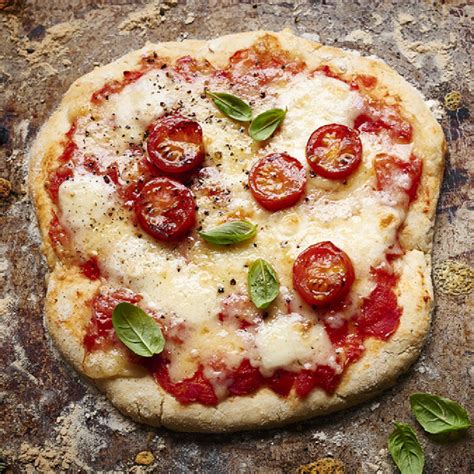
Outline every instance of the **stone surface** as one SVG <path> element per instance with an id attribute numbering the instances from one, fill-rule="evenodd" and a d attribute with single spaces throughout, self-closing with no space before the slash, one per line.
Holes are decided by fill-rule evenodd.
<path id="1" fill-rule="evenodd" d="M 150 2 L 117 0 L 0 0 L 0 177 L 12 182 L 12 192 L 0 198 L 0 393 L 0 454 L 15 472 L 97 472 L 210 472 L 267 473 L 294 472 L 299 465 L 332 456 L 341 460 L 349 473 L 394 472 L 385 444 L 394 420 L 416 424 L 409 412 L 408 395 L 415 391 L 428 391 L 451 397 L 468 406 L 472 393 L 472 328 L 468 325 L 473 306 L 472 281 L 472 204 L 472 151 L 473 125 L 468 112 L 473 105 L 471 60 L 473 7 L 464 2 L 313 1 L 309 2 L 231 0 Z M 208 38 L 231 32 L 264 28 L 277 30 L 287 26 L 307 38 L 381 57 L 414 84 L 432 101 L 447 135 L 450 152 L 439 206 L 434 256 L 444 291 L 438 291 L 432 331 L 420 360 L 396 386 L 372 402 L 338 414 L 278 430 L 222 436 L 178 434 L 141 426 L 122 417 L 99 393 L 62 362 L 44 330 L 42 315 L 46 268 L 41 252 L 34 212 L 27 193 L 27 150 L 38 130 L 74 79 L 86 72 L 150 41 Z M 469 437 L 447 445 L 434 444 L 416 427 L 426 453 L 426 473 L 466 473 L 474 471 Z M 141 451 L 151 451 L 155 460 L 148 466 L 135 465 L 135 455 Z M 460 289 L 458 280 L 449 285 L 449 268 L 460 268 L 467 285 Z"/>

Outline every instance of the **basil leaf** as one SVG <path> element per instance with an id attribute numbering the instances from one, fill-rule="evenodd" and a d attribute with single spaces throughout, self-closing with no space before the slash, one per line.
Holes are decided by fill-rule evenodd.
<path id="1" fill-rule="evenodd" d="M 251 300 L 258 309 L 267 309 L 279 293 L 279 283 L 277 275 L 271 265 L 266 261 L 262 259 L 257 259 L 251 266 L 248 273 L 248 288 Z"/>
<path id="2" fill-rule="evenodd" d="M 415 433 L 412 428 L 408 425 L 400 423 L 395 423 L 395 428 L 388 438 L 388 448 L 392 457 L 402 474 L 422 474 L 424 463 L 424 455 L 422 447 L 419 443 Z"/>
<path id="3" fill-rule="evenodd" d="M 438 434 L 451 432 L 469 428 L 471 426 L 468 415 L 465 409 L 457 403 L 449 399 L 426 393 L 416 393 L 410 396 L 411 409 L 417 420 L 426 432 L 433 434 Z"/>
<path id="4" fill-rule="evenodd" d="M 252 223 L 245 221 L 230 221 L 215 227 L 207 231 L 200 231 L 199 234 L 205 240 L 211 243 L 219 245 L 229 245 L 242 242 L 255 236 L 258 228 Z"/>
<path id="5" fill-rule="evenodd" d="M 249 128 L 249 133 L 252 138 L 257 141 L 262 141 L 268 139 L 275 131 L 280 125 L 284 119 L 286 114 L 286 110 L 280 109 L 270 109 L 254 118 Z"/>
<path id="6" fill-rule="evenodd" d="M 248 104 L 239 98 L 228 93 L 212 92 L 205 90 L 206 94 L 211 97 L 215 105 L 227 116 L 238 121 L 244 122 L 248 122 L 252 120 L 252 109 Z"/>
<path id="7" fill-rule="evenodd" d="M 118 304 L 113 311 L 112 321 L 117 337 L 133 352 L 138 355 L 145 357 L 150 357 L 161 352 L 164 347 L 165 341 L 158 323 L 141 309 L 134 305 L 129 303 L 124 302 Z"/>

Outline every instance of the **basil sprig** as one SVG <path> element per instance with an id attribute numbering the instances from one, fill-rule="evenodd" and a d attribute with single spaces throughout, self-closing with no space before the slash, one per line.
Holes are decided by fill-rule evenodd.
<path id="1" fill-rule="evenodd" d="M 267 309 L 270 305 L 279 294 L 279 281 L 275 271 L 269 263 L 262 259 L 256 259 L 250 267 L 248 274 L 248 289 L 250 297 L 252 301 L 258 309 Z"/>
<path id="2" fill-rule="evenodd" d="M 412 428 L 408 425 L 400 423 L 395 423 L 395 428 L 388 438 L 388 448 L 392 457 L 402 474 L 422 474 L 424 463 L 424 455 L 423 450 Z"/>
<path id="3" fill-rule="evenodd" d="M 466 410 L 456 402 L 452 400 L 427 393 L 416 393 L 410 396 L 410 403 L 412 411 L 417 420 L 426 432 L 434 434 L 448 433 L 469 428 L 471 424 Z"/>
<path id="4" fill-rule="evenodd" d="M 239 243 L 248 240 L 256 235 L 257 229 L 256 225 L 246 221 L 230 221 L 215 227 L 206 231 L 200 231 L 199 234 L 204 240 L 217 245 L 229 245 Z"/>
<path id="5" fill-rule="evenodd" d="M 262 113 L 253 119 L 250 125 L 249 129 L 249 133 L 252 138 L 257 141 L 263 141 L 270 138 L 283 121 L 286 115 L 286 110 L 275 108 Z"/>
<path id="6" fill-rule="evenodd" d="M 112 320 L 113 326 L 117 336 L 121 342 L 125 344 L 131 351 L 140 356 L 145 357 L 150 357 L 161 352 L 164 347 L 165 341 L 158 323 L 141 309 L 133 304 L 124 302 L 118 304 L 113 311 Z"/>
<path id="7" fill-rule="evenodd" d="M 242 122 L 248 122 L 252 120 L 252 110 L 250 106 L 240 98 L 230 94 L 222 92 L 213 92 L 206 90 L 206 94 L 212 99 L 214 103 L 224 114 L 233 119 Z"/>

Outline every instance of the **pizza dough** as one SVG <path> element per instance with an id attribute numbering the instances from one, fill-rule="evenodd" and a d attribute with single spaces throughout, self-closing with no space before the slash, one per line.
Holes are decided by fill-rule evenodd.
<path id="1" fill-rule="evenodd" d="M 436 204 L 443 170 L 445 144 L 442 131 L 419 93 L 382 61 L 301 39 L 286 30 L 278 33 L 260 31 L 230 35 L 207 41 L 189 41 L 148 45 L 76 80 L 31 147 L 30 181 L 44 242 L 44 249 L 50 269 L 46 307 L 47 326 L 56 345 L 67 360 L 105 392 L 113 404 L 124 413 L 141 422 L 183 431 L 219 432 L 272 427 L 339 410 L 368 399 L 393 384 L 418 356 L 429 328 L 429 317 L 433 302 L 431 279 L 431 247 Z M 124 354 L 124 347 L 112 346 L 105 350 L 85 350 L 84 337 L 91 315 L 91 301 L 102 286 L 125 287 L 145 296 L 143 302 L 150 310 L 179 314 L 180 321 L 197 328 L 218 312 L 224 297 L 245 293 L 245 263 L 265 254 L 283 272 L 301 250 L 315 240 L 336 240 L 353 259 L 357 276 L 354 292 L 364 299 L 373 288 L 369 279 L 372 264 L 379 261 L 387 239 L 397 239 L 404 252 L 392 261 L 398 281 L 394 290 L 402 313 L 397 331 L 385 340 L 368 336 L 362 357 L 344 370 L 341 381 L 332 395 L 317 387 L 301 399 L 293 391 L 285 398 L 264 386 L 247 395 L 222 397 L 217 405 L 183 404 L 161 387 L 143 366 Z M 358 92 L 329 74 L 307 74 L 327 65 L 346 79 L 359 76 L 376 77 L 377 83 L 371 94 L 400 111 L 414 129 L 411 143 L 396 145 L 396 154 L 415 154 L 422 162 L 423 169 L 416 196 L 406 213 L 390 212 L 389 223 L 382 225 L 388 207 L 373 199 L 373 190 L 364 185 L 373 177 L 371 162 L 379 150 L 369 136 L 363 139 L 365 163 L 354 178 L 343 184 L 316 177 L 306 186 L 309 203 L 276 213 L 267 212 L 250 203 L 243 181 L 251 155 L 264 152 L 247 135 L 242 126 L 223 116 L 202 94 L 206 84 L 195 85 L 193 69 L 183 68 L 179 91 L 164 67 L 145 69 L 145 74 L 114 90 L 112 84 L 123 83 L 124 71 L 143 70 L 143 58 L 166 58 L 166 68 L 185 56 L 217 69 L 225 67 L 235 52 L 256 46 L 270 37 L 270 44 L 281 48 L 286 62 L 305 63 L 304 71 L 290 71 L 290 79 L 253 86 L 259 90 L 253 102 L 263 110 L 276 106 L 289 109 L 281 128 L 263 148 L 265 152 L 286 151 L 303 162 L 306 140 L 318 126 L 335 122 L 353 126 L 356 114 L 361 114 Z M 133 145 L 143 139 L 143 132 L 155 117 L 177 107 L 187 115 L 194 112 L 203 128 L 205 149 L 213 163 L 221 163 L 217 175 L 211 169 L 194 188 L 203 227 L 215 226 L 212 203 L 201 189 L 213 189 L 224 182 L 231 196 L 219 210 L 242 218 L 246 213 L 261 226 L 255 245 L 243 250 L 216 249 L 203 244 L 159 245 L 151 238 L 138 234 L 123 211 L 117 209 L 114 184 L 98 175 L 80 173 L 60 183 L 55 203 L 46 185 L 65 147 L 65 139 L 72 126 L 85 151 L 110 162 L 113 156 L 133 153 Z M 292 293 L 291 275 L 281 275 L 280 296 L 252 340 L 261 372 L 266 375 L 283 366 L 295 371 L 295 363 L 335 364 L 335 353 L 322 326 L 312 326 L 310 343 L 317 346 L 301 350 L 301 354 L 284 354 L 288 348 L 302 347 L 307 339 L 287 338 L 306 316 L 277 313 L 285 304 L 285 291 Z M 209 356 L 217 333 L 225 339 L 215 351 L 227 346 L 226 365 L 238 365 L 243 344 L 228 327 L 224 336 L 216 319 L 207 339 L 195 339 L 199 357 Z M 73 251 L 52 245 L 52 216 L 72 234 Z M 72 253 L 77 253 L 97 258 L 101 265 L 101 278 L 87 278 Z M 191 376 L 197 361 L 182 362 L 189 354 L 178 355 L 168 369 L 176 381 Z M 107 97 L 97 106 L 90 98 L 108 84 Z M 238 84 L 228 91 L 237 95 L 246 95 Z M 223 296 L 216 286 L 216 281 L 223 281 Z M 181 268 L 172 274 L 170 264 Z"/>

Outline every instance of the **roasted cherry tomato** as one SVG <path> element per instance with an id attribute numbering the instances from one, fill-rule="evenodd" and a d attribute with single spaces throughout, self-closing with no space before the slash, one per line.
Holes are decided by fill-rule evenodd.
<path id="1" fill-rule="evenodd" d="M 314 172 L 325 178 L 332 179 L 342 179 L 346 178 L 356 170 L 361 163 L 362 151 L 362 145 L 357 131 L 340 124 L 330 124 L 321 127 L 314 131 L 307 142 L 306 149 L 306 156 L 309 163 Z"/>
<path id="2" fill-rule="evenodd" d="M 146 232 L 157 239 L 166 241 L 170 240 L 174 240 L 183 236 L 195 224 L 195 205 L 194 198 L 190 190 L 180 183 L 165 177 L 158 177 L 147 182 L 139 193 L 134 205 L 135 212 L 139 223 Z"/>
<path id="3" fill-rule="evenodd" d="M 202 164 L 205 155 L 203 141 L 203 136 L 201 126 L 197 122 L 179 115 L 172 115 L 160 119 L 150 127 L 147 143 L 147 149 L 148 155 L 153 164 L 160 170 L 165 173 L 178 174 L 194 170 Z"/>
<path id="4" fill-rule="evenodd" d="M 304 300 L 310 305 L 323 306 L 333 303 L 343 298 L 349 291 L 355 277 L 354 270 L 350 259 L 347 254 L 329 241 L 325 241 L 316 244 L 309 247 L 300 254 L 295 261 L 293 268 L 293 283 L 295 288 Z"/>
<path id="5" fill-rule="evenodd" d="M 259 203 L 268 210 L 275 211 L 292 206 L 298 201 L 304 192 L 306 181 L 305 171 L 303 165 L 296 159 L 285 153 L 273 153 L 261 159 L 252 167 L 249 177 L 249 184 L 252 194 Z"/>
<path id="6" fill-rule="evenodd" d="M 380 153 L 375 156 L 374 166 L 377 182 L 377 189 L 392 192 L 403 192 L 407 194 L 410 201 L 416 199 L 417 189 L 420 181 L 422 170 L 422 161 L 414 155 L 411 155 L 409 160 L 405 161 L 396 156 L 384 153 Z"/>

